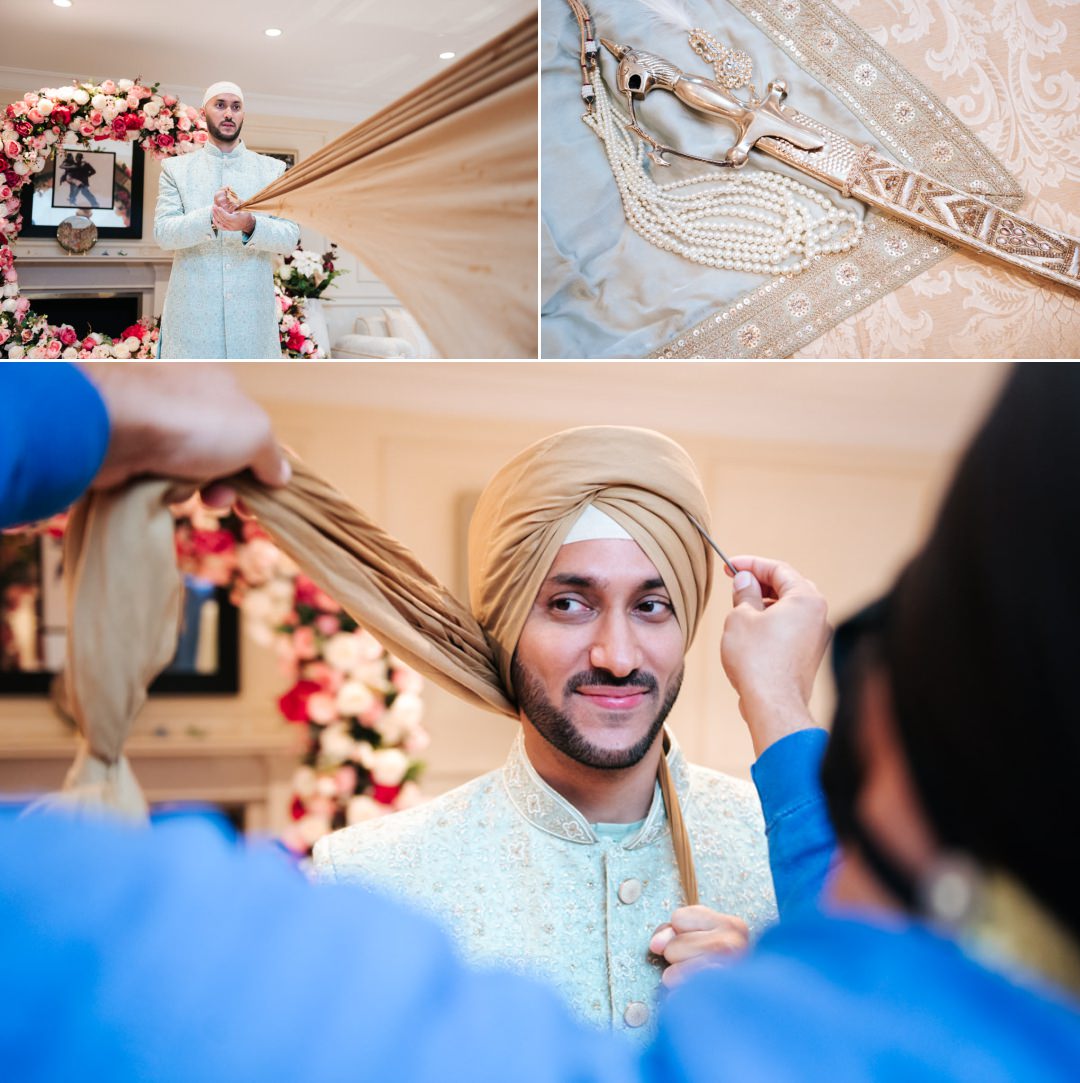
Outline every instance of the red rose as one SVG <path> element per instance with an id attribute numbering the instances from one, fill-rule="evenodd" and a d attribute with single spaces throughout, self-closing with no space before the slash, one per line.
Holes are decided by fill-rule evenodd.
<path id="1" fill-rule="evenodd" d="M 173 146 L 175 141 L 171 135 L 167 134 L 160 134 L 157 138 L 157 142 L 160 148 L 166 149 Z"/>
<path id="2" fill-rule="evenodd" d="M 122 332 L 121 340 L 133 337 L 141 341 L 145 338 L 146 332 L 145 326 L 137 323 L 128 327 Z"/>
<path id="3" fill-rule="evenodd" d="M 6 108 L 5 112 L 8 117 L 13 119 L 16 114 L 13 105 L 9 104 Z"/>
<path id="4" fill-rule="evenodd" d="M 100 344 L 91 336 L 87 336 L 81 343 L 81 349 L 86 350 L 92 350 Z"/>
<path id="5" fill-rule="evenodd" d="M 69 125 L 72 117 L 72 112 L 69 108 L 61 106 L 56 106 L 53 110 L 51 116 L 58 124 Z"/>
<path id="6" fill-rule="evenodd" d="M 234 536 L 227 530 L 220 529 L 216 530 L 197 530 L 193 532 L 193 542 L 196 553 L 200 555 L 220 554 L 230 552 L 235 548 L 236 542 Z"/>
<path id="7" fill-rule="evenodd" d="M 293 687 L 278 700 L 279 709 L 288 722 L 303 723 L 308 722 L 307 705 L 309 698 L 314 694 L 323 690 L 317 682 L 308 680 L 299 680 Z"/>
<path id="8" fill-rule="evenodd" d="M 112 129 L 117 138 L 122 139 L 125 137 L 127 130 L 127 125 L 125 120 L 123 117 L 117 116 L 112 123 Z"/>
<path id="9" fill-rule="evenodd" d="M 305 576 L 299 574 L 295 580 L 295 605 L 300 606 L 316 607 L 316 595 L 320 592 L 315 583 Z"/>
<path id="10" fill-rule="evenodd" d="M 29 122 L 21 121 L 14 125 L 16 131 L 19 135 L 24 137 L 28 136 L 32 133 L 33 127 Z"/>
<path id="11" fill-rule="evenodd" d="M 401 786 L 386 786 L 376 784 L 373 788 L 373 796 L 374 800 L 385 805 L 389 805 L 393 803 L 401 789 Z"/>
<path id="12" fill-rule="evenodd" d="M 77 334 L 71 326 L 65 325 L 60 330 L 59 337 L 64 346 L 72 346 L 78 341 Z"/>
<path id="13" fill-rule="evenodd" d="M 300 820 L 306 813 L 306 809 L 304 804 L 298 796 L 294 796 L 290 810 L 290 815 L 293 820 Z"/>
<path id="14" fill-rule="evenodd" d="M 23 178 L 17 173 L 12 170 L 7 170 L 4 175 L 8 186 L 17 187 L 21 186 Z"/>
<path id="15" fill-rule="evenodd" d="M 128 113 L 124 118 L 125 125 L 129 130 L 140 129 L 143 124 L 143 119 L 141 115 L 136 113 Z"/>

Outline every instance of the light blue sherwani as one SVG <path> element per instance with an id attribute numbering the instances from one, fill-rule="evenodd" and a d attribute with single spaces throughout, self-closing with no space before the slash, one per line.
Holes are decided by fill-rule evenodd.
<path id="1" fill-rule="evenodd" d="M 319 880 L 363 882 L 406 898 L 443 921 L 470 962 L 502 965 L 543 977 L 555 985 L 582 1020 L 644 1040 L 651 1032 L 662 967 L 647 949 L 652 934 L 683 902 L 666 814 L 658 784 L 646 820 L 624 832 L 593 825 L 541 779 L 528 760 L 520 733 L 504 766 L 417 808 L 349 827 L 320 840 L 315 849 L 315 870 Z M 667 756 L 692 842 L 702 904 L 743 918 L 755 934 L 776 919 L 776 911 L 760 804 L 752 784 L 687 763 L 674 741 Z"/>
<path id="2" fill-rule="evenodd" d="M 160 354 L 162 358 L 281 358 L 277 305 L 273 285 L 274 254 L 293 252 L 299 240 L 299 226 L 288 220 L 257 213 L 253 234 L 212 229 L 211 209 L 216 191 L 230 186 L 242 200 L 250 198 L 285 171 L 282 161 L 250 151 L 240 141 L 228 155 L 209 142 L 199 151 L 167 159 L 163 164 L 155 220 L 155 239 L 162 248 L 176 251 L 161 323 Z"/>

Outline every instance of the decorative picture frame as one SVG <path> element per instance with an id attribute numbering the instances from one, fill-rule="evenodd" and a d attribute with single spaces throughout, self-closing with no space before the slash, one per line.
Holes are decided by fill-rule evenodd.
<path id="1" fill-rule="evenodd" d="M 79 146 L 60 145 L 46 166 L 21 192 L 22 238 L 55 238 L 60 222 L 76 213 L 88 217 L 97 228 L 98 237 L 104 239 L 142 239 L 145 154 L 134 143 L 116 140 L 104 140 L 95 144 L 93 150 Z M 85 187 L 78 183 L 80 170 L 76 169 L 74 187 L 70 167 L 65 164 L 68 157 L 79 158 L 93 169 L 93 174 L 82 171 L 86 181 Z M 105 205 L 103 183 L 108 176 L 110 166 L 113 180 L 109 204 Z"/>
<path id="2" fill-rule="evenodd" d="M 283 161 L 287 171 L 297 164 L 299 157 L 298 151 L 292 150 L 282 150 L 270 149 L 250 148 L 256 153 Z"/>
<path id="3" fill-rule="evenodd" d="M 62 574 L 62 542 L 57 536 L 0 535 L 0 696 L 47 695 L 63 661 L 66 644 L 66 603 Z M 184 614 L 176 658 L 150 686 L 149 693 L 174 695 L 235 694 L 239 691 L 239 613 L 229 598 L 229 589 L 185 577 Z"/>

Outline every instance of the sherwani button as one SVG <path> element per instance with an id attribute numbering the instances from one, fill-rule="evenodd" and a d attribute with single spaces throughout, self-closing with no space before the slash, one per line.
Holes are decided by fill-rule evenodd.
<path id="1" fill-rule="evenodd" d="M 642 882 L 638 879 L 634 878 L 628 878 L 621 883 L 617 892 L 619 900 L 625 904 L 631 904 L 637 901 L 641 895 L 643 888 Z"/>
<path id="2" fill-rule="evenodd" d="M 644 1003 L 639 1001 L 633 1001 L 628 1004 L 624 1012 L 624 1020 L 627 1026 L 634 1028 L 638 1028 L 646 1024 L 648 1021 L 650 1013 L 648 1006 Z"/>

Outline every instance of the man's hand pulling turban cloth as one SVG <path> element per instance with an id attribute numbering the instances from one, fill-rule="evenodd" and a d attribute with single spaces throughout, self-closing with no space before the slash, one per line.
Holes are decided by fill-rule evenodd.
<path id="1" fill-rule="evenodd" d="M 655 565 L 670 593 L 686 646 L 690 645 L 711 590 L 712 555 L 693 520 L 709 530 L 708 504 L 692 461 L 677 444 L 654 431 L 622 427 L 586 427 L 564 431 L 530 446 L 504 466 L 483 491 L 469 532 L 471 611 L 425 570 L 416 557 L 298 460 L 287 488 L 268 490 L 246 474 L 233 483 L 245 502 L 283 551 L 389 650 L 428 677 L 468 701 L 516 718 L 518 713 L 510 676 L 511 659 L 529 610 L 558 549 L 586 506 L 592 505 L 623 527 Z M 120 658 L 121 644 L 115 640 L 101 657 L 79 649 L 80 635 L 101 636 L 102 628 L 77 611 L 71 626 L 73 660 L 95 656 L 96 681 L 71 681 L 73 690 L 107 688 L 137 707 L 143 670 Z M 163 577 L 160 591 L 150 584 L 139 593 L 117 588 L 103 603 L 113 629 L 135 626 L 136 610 L 143 626 L 177 628 L 176 595 Z M 108 521 L 86 543 L 123 547 L 131 567 L 146 561 L 148 548 L 172 547 L 171 531 L 108 529 Z M 119 523 L 115 505 L 139 502 L 144 518 L 168 520 L 160 481 L 135 483 L 121 500 L 107 504 L 109 494 L 93 493 L 84 499 L 100 506 L 101 518 Z M 696 901 L 688 843 L 662 761 L 661 776 L 689 902 Z M 91 748 L 118 750 L 123 741 L 94 739 L 95 719 L 105 719 L 114 732 L 118 722 L 102 703 L 82 702 L 75 708 Z M 68 568 L 93 570 L 96 561 L 71 553 Z M 124 719 L 124 734 L 135 718 Z"/>

